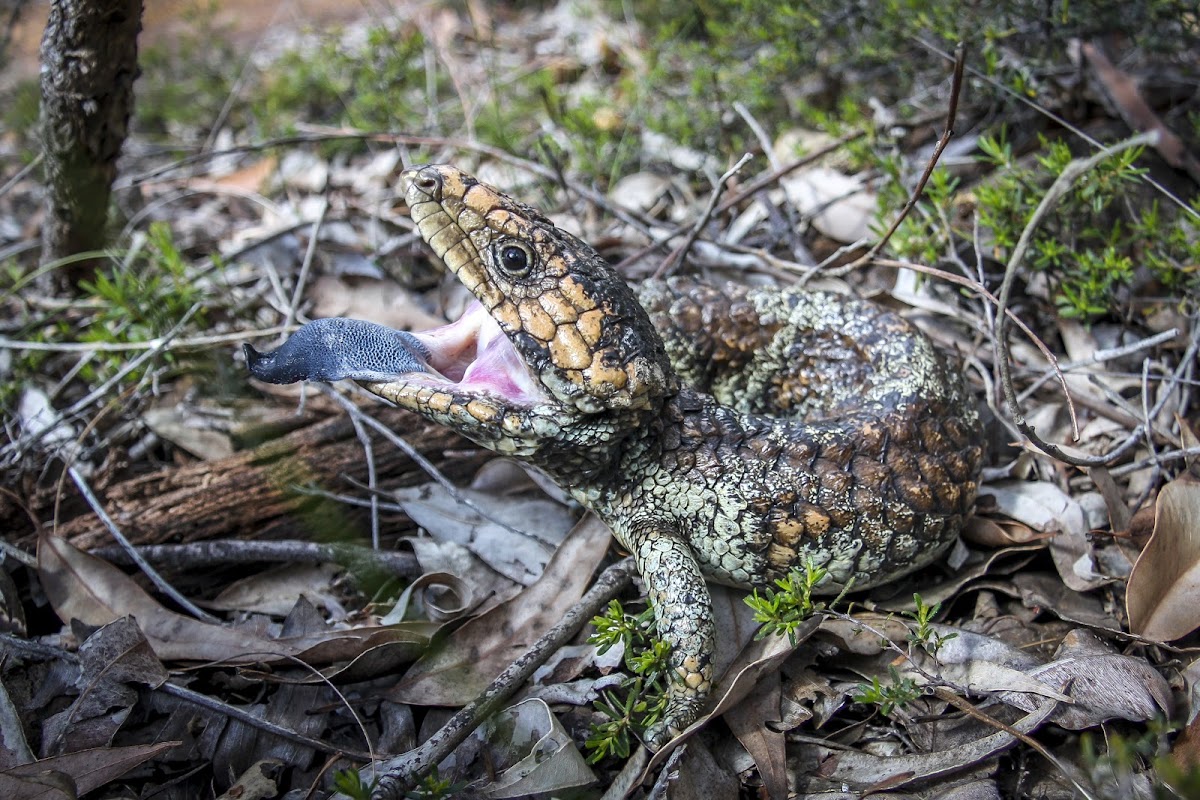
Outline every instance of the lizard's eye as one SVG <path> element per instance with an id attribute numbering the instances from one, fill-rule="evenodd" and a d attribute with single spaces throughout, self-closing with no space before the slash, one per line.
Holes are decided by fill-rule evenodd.
<path id="1" fill-rule="evenodd" d="M 497 262 L 501 270 L 511 277 L 522 277 L 528 274 L 534 259 L 532 251 L 525 244 L 509 241 L 500 244 L 497 253 Z"/>

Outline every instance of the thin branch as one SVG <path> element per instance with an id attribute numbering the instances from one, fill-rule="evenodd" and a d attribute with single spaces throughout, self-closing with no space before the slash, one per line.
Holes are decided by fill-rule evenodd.
<path id="1" fill-rule="evenodd" d="M 22 340 L 15 340 L 0 336 L 0 349 L 70 353 L 71 352 L 126 352 L 146 350 L 152 350 L 163 347 L 164 336 L 143 342 L 89 343 L 72 342 L 68 343 L 50 343 Z M 176 340 L 171 345 L 170 350 L 205 348 L 216 345 L 241 342 L 247 339 L 267 337 L 291 332 L 295 326 L 280 325 L 262 329 L 254 329 Z"/>
<path id="2" fill-rule="evenodd" d="M 91 508 L 111 534 L 141 572 L 146 575 L 157 588 L 198 619 L 219 625 L 221 621 L 199 608 L 175 589 L 145 560 L 112 519 L 92 491 L 89 484 L 73 463 L 68 468 L 69 475 Z"/>
<path id="3" fill-rule="evenodd" d="M 403 438 L 325 383 L 315 382 L 314 384 L 321 392 L 335 401 L 354 419 L 358 419 L 376 431 L 407 455 L 457 502 L 477 513 L 484 519 L 522 537 L 531 538 L 544 544 L 538 537 L 498 519 L 466 495 L 431 462 Z"/>
<path id="4" fill-rule="evenodd" d="M 713 215 L 720 198 L 728 181 L 747 163 L 752 159 L 751 154 L 746 153 L 731 168 L 721 175 L 713 189 L 708 203 L 700 216 L 696 221 L 686 240 L 662 262 L 654 274 L 654 278 L 662 278 L 670 274 L 680 264 L 684 261 L 688 252 Z"/>
<path id="5" fill-rule="evenodd" d="M 1008 303 L 1019 266 L 1023 264 L 1034 235 L 1047 215 L 1068 193 L 1075 181 L 1115 154 L 1131 148 L 1153 143 L 1158 134 L 1151 132 L 1128 138 L 1088 157 L 1071 161 L 1050 187 L 1030 218 L 1009 258 L 999 294 L 998 311 L 993 344 L 995 361 L 999 369 L 1002 389 L 1014 424 L 1036 447 L 1045 453 L 1066 463 L 1082 467 L 1108 464 L 1133 447 L 1134 437 L 1108 453 L 1097 456 L 1075 456 L 1067 453 L 1057 446 L 1041 439 L 1023 417 L 1013 384 L 1008 341 Z"/>
<path id="6" fill-rule="evenodd" d="M 365 784 L 370 785 L 378 774 L 379 780 L 371 796 L 375 800 L 399 800 L 414 783 L 426 775 L 508 700 L 552 654 L 574 637 L 580 629 L 630 583 L 635 571 L 633 559 L 629 557 L 607 568 L 597 579 L 592 587 L 563 617 L 561 621 L 545 633 L 519 658 L 497 676 L 482 694 L 454 715 L 447 723 L 420 746 L 402 755 L 363 769 L 361 776 Z"/>
<path id="7" fill-rule="evenodd" d="M 301 563 L 333 563 L 345 565 L 355 572 L 367 569 L 383 571 L 401 578 L 416 579 L 422 572 L 414 554 L 402 551 L 382 551 L 351 544 L 322 544 L 295 540 L 261 541 L 235 539 L 198 541 L 184 544 L 169 544 L 138 546 L 134 549 L 149 563 L 173 569 L 204 569 L 215 566 L 256 562 Z M 128 552 L 116 545 L 93 549 L 91 554 L 118 565 L 129 565 L 133 563 Z"/>
<path id="8" fill-rule="evenodd" d="M 369 490 L 369 500 L 372 542 L 372 549 L 380 550 L 381 537 L 380 532 L 380 500 L 377 485 L 377 473 L 373 447 L 369 436 L 360 418 L 356 415 L 351 415 L 351 421 L 357 437 L 363 448 L 363 454 L 367 469 L 367 486 Z"/>
<path id="9" fill-rule="evenodd" d="M 330 204 L 326 198 L 322 203 L 312 224 L 307 248 L 293 291 L 284 322 L 284 326 L 291 326 L 295 321 L 298 308 L 302 298 L 308 275 L 316 250 L 319 238 L 319 233 Z"/>
<path id="10" fill-rule="evenodd" d="M 236 720 L 248 726 L 317 751 L 344 756 L 358 761 L 369 762 L 372 758 L 371 754 L 334 746 L 321 740 L 306 736 L 290 729 L 282 727 L 263 718 L 261 713 L 253 713 L 187 688 L 168 682 L 161 685 L 157 690 L 190 704 Z"/>
<path id="11" fill-rule="evenodd" d="M 865 131 L 854 130 L 820 148 L 758 178 L 746 185 L 742 190 L 727 197 L 713 212 L 713 216 L 718 216 L 733 208 L 759 192 L 775 184 L 783 177 L 815 162 L 863 136 Z M 641 260 L 673 239 L 683 234 L 685 229 L 682 225 L 664 234 L 653 238 L 651 242 L 623 259 L 616 265 L 617 271 L 622 271 Z"/>
<path id="12" fill-rule="evenodd" d="M 945 148 L 954 134 L 954 128 L 963 81 L 965 62 L 965 45 L 960 42 L 955 49 L 954 69 L 945 127 L 916 186 L 899 214 L 884 235 L 869 250 L 848 267 L 854 269 L 872 260 L 887 243 L 918 202 Z"/>
<path id="13" fill-rule="evenodd" d="M 1125 357 L 1170 341 L 1177 337 L 1180 332 L 1177 327 L 1162 332 L 1119 347 L 1097 350 L 1088 357 L 1057 366 L 1058 371 L 1065 373 L 1084 367 Z M 1054 377 L 1055 370 L 1049 368 L 1018 396 L 1018 400 L 1022 402 L 1027 399 L 1048 380 Z"/>

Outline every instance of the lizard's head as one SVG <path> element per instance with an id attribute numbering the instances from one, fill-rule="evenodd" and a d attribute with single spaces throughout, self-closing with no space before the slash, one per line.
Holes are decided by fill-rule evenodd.
<path id="1" fill-rule="evenodd" d="M 409 168 L 401 176 L 401 187 L 420 235 L 477 300 L 456 323 L 414 335 L 428 351 L 427 363 L 435 372 L 407 372 L 384 382 L 364 384 L 373 392 L 452 427 L 475 440 L 506 454 L 530 455 L 567 446 L 596 447 L 624 434 L 627 421 L 656 411 L 677 384 L 657 333 L 624 280 L 589 246 L 556 226 L 539 213 L 450 166 L 432 165 Z"/>

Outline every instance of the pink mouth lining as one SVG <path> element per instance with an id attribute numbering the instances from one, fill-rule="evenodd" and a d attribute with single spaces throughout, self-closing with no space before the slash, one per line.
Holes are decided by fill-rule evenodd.
<path id="1" fill-rule="evenodd" d="M 473 394 L 478 393 L 492 394 L 512 405 L 530 407 L 546 401 L 547 394 L 531 375 L 526 365 L 499 326 L 479 302 L 475 300 L 457 321 L 441 327 L 413 334 L 429 351 L 428 366 L 446 380 L 445 385 L 440 382 L 430 384 L 439 390 Z M 405 379 L 418 381 L 425 373 L 409 373 Z"/>

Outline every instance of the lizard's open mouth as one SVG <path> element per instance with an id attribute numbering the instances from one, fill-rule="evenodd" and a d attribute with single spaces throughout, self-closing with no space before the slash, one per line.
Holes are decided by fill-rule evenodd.
<path id="1" fill-rule="evenodd" d="M 422 402 L 421 391 L 428 390 L 440 394 L 474 397 L 488 395 L 511 407 L 534 407 L 549 398 L 498 324 L 478 301 L 472 303 L 458 321 L 425 332 L 407 333 L 360 320 L 329 317 L 306 324 L 275 351 L 261 354 L 248 344 L 245 348 L 247 363 L 254 377 L 273 383 L 288 383 L 304 380 L 336 380 L 350 378 L 394 390 L 383 395 L 395 400 L 402 393 Z"/>
<path id="2" fill-rule="evenodd" d="M 396 377 L 410 383 L 427 385 L 436 390 L 468 394 L 486 393 L 496 396 L 511 404 L 528 407 L 546 401 L 546 392 L 532 376 L 528 367 L 497 323 L 479 302 L 475 300 L 458 320 L 447 325 L 411 334 L 427 351 L 426 363 L 431 371 L 406 373 Z"/>

